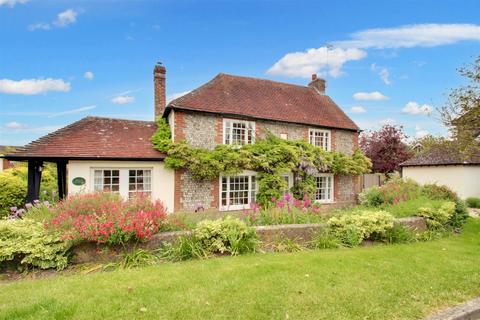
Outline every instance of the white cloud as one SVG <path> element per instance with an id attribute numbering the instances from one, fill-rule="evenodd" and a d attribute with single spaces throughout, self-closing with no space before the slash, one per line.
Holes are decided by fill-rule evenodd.
<path id="1" fill-rule="evenodd" d="M 6 128 L 11 129 L 17 130 L 22 129 L 27 127 L 27 125 L 19 123 L 20 122 L 12 121 L 14 122 L 10 122 L 5 125 Z"/>
<path id="2" fill-rule="evenodd" d="M 396 124 L 396 120 L 391 118 L 385 118 L 387 119 L 383 119 L 379 121 L 379 123 L 381 126 L 388 125 L 394 125 Z"/>
<path id="3" fill-rule="evenodd" d="M 375 92 L 360 92 L 353 94 L 353 99 L 356 100 L 360 100 L 365 101 L 369 100 L 376 101 L 384 100 L 388 100 L 389 98 L 377 91 L 373 91 Z"/>
<path id="4" fill-rule="evenodd" d="M 470 24 L 415 24 L 391 28 L 380 28 L 363 30 L 352 34 L 350 40 L 334 42 L 334 45 L 343 48 L 376 48 L 378 49 L 391 48 L 431 47 L 435 46 L 452 44 L 460 41 L 473 40 L 480 41 L 480 25 Z"/>
<path id="5" fill-rule="evenodd" d="M 57 15 L 57 19 L 53 22 L 54 25 L 58 27 L 64 27 L 70 24 L 71 24 L 75 23 L 77 18 L 78 12 L 72 9 L 66 9 L 68 10 L 62 12 Z"/>
<path id="6" fill-rule="evenodd" d="M 388 85 L 391 84 L 390 78 L 390 73 L 388 69 L 389 68 L 381 67 L 377 66 L 374 62 L 371 66 L 371 70 L 379 75 L 381 79 L 384 83 Z"/>
<path id="7" fill-rule="evenodd" d="M 96 108 L 96 105 L 89 105 L 91 106 L 86 106 L 78 108 L 65 111 L 56 113 L 53 113 L 48 116 L 50 118 L 66 115 L 75 114 L 91 110 Z"/>
<path id="8" fill-rule="evenodd" d="M 0 0 L 0 7 L 3 6 L 13 7 L 17 4 L 23 4 L 29 1 L 30 0 Z"/>
<path id="9" fill-rule="evenodd" d="M 411 101 L 412 102 L 408 102 L 402 110 L 402 112 L 407 113 L 413 115 L 428 115 L 432 113 L 433 109 L 434 108 L 430 105 L 426 104 L 421 105 L 417 102 Z"/>
<path id="10" fill-rule="evenodd" d="M 290 77 L 298 77 L 309 78 L 312 74 L 317 73 L 321 76 L 329 75 L 336 78 L 342 74 L 341 68 L 346 62 L 363 59 L 368 55 L 365 51 L 355 48 L 341 49 L 343 48 L 330 48 L 325 46 L 323 47 L 309 49 L 303 52 L 288 53 L 273 65 L 267 72 L 269 74 Z"/>
<path id="11" fill-rule="evenodd" d="M 50 23 L 46 23 L 42 22 L 34 24 L 28 26 L 28 30 L 30 31 L 41 30 L 49 30 L 53 28 L 53 27 L 62 28 L 72 24 L 76 22 L 77 21 L 77 17 L 79 12 L 72 9 L 68 9 L 58 14 L 56 19 Z"/>
<path id="12" fill-rule="evenodd" d="M 120 95 L 113 98 L 110 101 L 115 104 L 120 104 L 120 105 L 133 103 L 135 100 L 136 99 L 132 96 L 126 95 Z"/>
<path id="13" fill-rule="evenodd" d="M 353 113 L 365 113 L 367 111 L 364 107 L 360 106 L 355 106 L 351 107 L 350 111 Z"/>
<path id="14" fill-rule="evenodd" d="M 167 96 L 167 104 L 174 100 L 191 92 L 191 90 L 182 92 L 177 93 L 173 93 L 172 95 Z"/>
<path id="15" fill-rule="evenodd" d="M 422 138 L 428 135 L 429 134 L 430 134 L 427 130 L 423 130 L 421 127 L 417 125 L 415 128 L 415 137 L 418 138 Z"/>
<path id="16" fill-rule="evenodd" d="M 70 84 L 61 79 L 56 79 L 49 78 L 45 79 L 25 79 L 17 81 L 8 79 L 0 79 L 0 93 L 11 94 L 36 95 L 37 94 L 45 93 L 49 91 L 67 92 L 71 90 Z"/>
<path id="17" fill-rule="evenodd" d="M 84 74 L 84 78 L 88 80 L 93 80 L 94 76 L 94 73 L 91 71 L 86 71 Z"/>

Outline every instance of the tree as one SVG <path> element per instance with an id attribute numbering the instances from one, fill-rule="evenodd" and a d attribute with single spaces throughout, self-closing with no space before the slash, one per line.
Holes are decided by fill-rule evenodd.
<path id="1" fill-rule="evenodd" d="M 480 134 L 480 56 L 478 56 L 473 64 L 459 69 L 459 74 L 469 80 L 469 84 L 451 90 L 446 104 L 439 110 L 443 124 L 450 129 L 456 147 L 461 154 L 466 158 L 476 154 L 480 153 L 480 144 L 479 140 Z"/>
<path id="2" fill-rule="evenodd" d="M 399 169 L 399 164 L 407 160 L 413 156 L 413 153 L 407 145 L 403 142 L 406 138 L 401 126 L 384 125 L 380 130 L 376 131 L 364 132 L 360 137 L 359 144 L 365 155 L 372 160 L 372 171 L 380 173 L 390 173 Z"/>

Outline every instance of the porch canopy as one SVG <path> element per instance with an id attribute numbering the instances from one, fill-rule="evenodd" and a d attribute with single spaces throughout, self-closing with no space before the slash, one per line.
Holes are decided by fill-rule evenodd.
<path id="1" fill-rule="evenodd" d="M 141 121 L 93 117 L 86 117 L 36 140 L 12 153 L 4 155 L 7 160 L 28 162 L 28 185 L 27 198 L 29 202 L 39 198 L 42 169 L 45 162 L 51 162 L 57 164 L 57 177 L 59 197 L 63 199 L 68 193 L 68 185 L 67 180 L 68 172 L 67 165 L 70 160 L 85 160 L 146 161 L 163 160 L 166 155 L 153 149 L 150 139 L 156 130 L 156 124 L 151 121 Z"/>

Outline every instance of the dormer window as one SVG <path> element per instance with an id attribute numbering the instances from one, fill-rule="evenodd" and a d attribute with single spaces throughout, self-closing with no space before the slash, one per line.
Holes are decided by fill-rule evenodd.
<path id="1" fill-rule="evenodd" d="M 330 130 L 310 129 L 309 130 L 309 143 L 315 146 L 320 147 L 327 151 L 331 151 L 331 132 Z"/>
<path id="2" fill-rule="evenodd" d="M 229 119 L 223 119 L 223 143 L 230 145 L 240 145 L 253 144 L 255 141 L 255 122 L 239 120 Z"/>

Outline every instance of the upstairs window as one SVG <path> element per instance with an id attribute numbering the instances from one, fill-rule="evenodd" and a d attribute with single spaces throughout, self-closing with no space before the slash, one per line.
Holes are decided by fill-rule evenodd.
<path id="1" fill-rule="evenodd" d="M 330 130 L 310 129 L 309 130 L 309 143 L 315 146 L 322 148 L 327 151 L 331 151 L 331 132 Z"/>
<path id="2" fill-rule="evenodd" d="M 224 119 L 223 124 L 223 140 L 224 144 L 233 145 L 240 145 L 253 144 L 255 141 L 255 123 L 250 121 L 246 121 L 229 119 Z"/>

